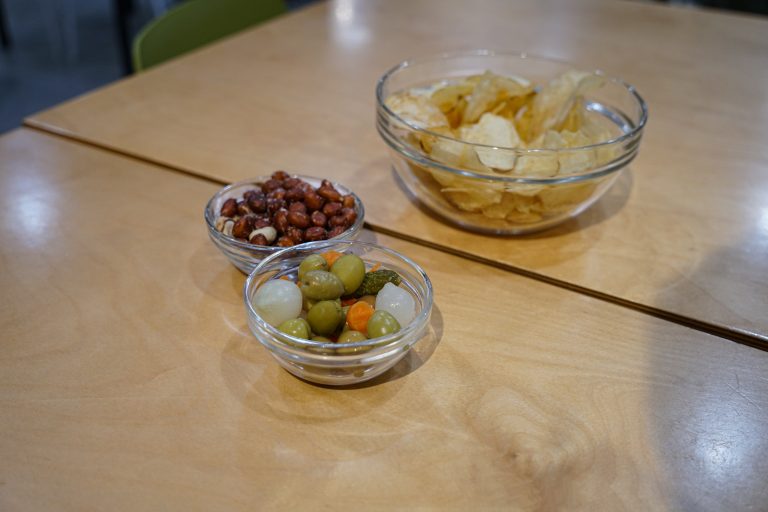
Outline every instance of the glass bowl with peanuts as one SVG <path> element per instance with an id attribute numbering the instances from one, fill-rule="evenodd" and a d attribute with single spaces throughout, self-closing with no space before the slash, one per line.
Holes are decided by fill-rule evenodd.
<path id="1" fill-rule="evenodd" d="M 284 171 L 276 171 L 270 175 L 252 178 L 234 183 L 220 189 L 208 202 L 205 208 L 204 216 L 210 238 L 216 247 L 241 271 L 248 274 L 265 258 L 285 248 L 308 242 L 327 240 L 356 240 L 364 223 L 364 207 L 358 196 L 345 186 L 326 179 L 289 173 Z"/>

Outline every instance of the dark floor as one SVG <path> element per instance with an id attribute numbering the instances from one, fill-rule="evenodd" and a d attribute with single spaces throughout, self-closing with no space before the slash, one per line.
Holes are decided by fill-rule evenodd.
<path id="1" fill-rule="evenodd" d="M 116 25 L 115 0 L 0 0 L 5 10 L 12 46 L 5 50 L 0 49 L 0 133 L 18 127 L 26 116 L 113 81 L 125 75 Z M 164 7 L 175 4 L 174 0 L 132 0 L 133 10 L 127 20 L 130 35 L 134 34 L 155 15 L 164 11 Z M 285 3 L 291 8 L 296 8 L 313 0 L 290 0 Z"/>
<path id="2" fill-rule="evenodd" d="M 112 2 L 103 0 L 0 0 L 4 3 L 12 45 L 9 49 L 0 52 L 0 133 L 20 125 L 23 117 L 119 78 L 122 74 L 118 53 L 118 44 L 111 11 Z"/>
<path id="3" fill-rule="evenodd" d="M 23 118 L 33 113 L 120 78 L 124 73 L 114 9 L 116 0 L 0 0 L 4 7 L 12 43 L 10 49 L 0 50 L 0 133 L 19 126 Z M 134 8 L 127 20 L 131 35 L 153 17 L 178 0 L 130 0 Z M 702 4 L 718 8 L 730 8 L 764 13 L 768 11 L 768 0 L 666 0 L 670 3 L 690 5 Z M 286 0 L 288 8 L 296 8 L 317 0 Z"/>

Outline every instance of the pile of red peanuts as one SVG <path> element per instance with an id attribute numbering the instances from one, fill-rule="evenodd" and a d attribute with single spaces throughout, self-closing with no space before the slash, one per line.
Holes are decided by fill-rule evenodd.
<path id="1" fill-rule="evenodd" d="M 229 198 L 222 205 L 216 223 L 216 229 L 227 235 L 255 245 L 288 247 L 304 242 L 322 240 L 338 236 L 351 227 L 358 218 L 353 195 L 342 195 L 329 180 L 323 180 L 319 188 L 315 188 L 310 184 L 283 171 L 276 171 L 266 182 L 253 184 L 256 188 L 244 192 L 241 199 Z"/>

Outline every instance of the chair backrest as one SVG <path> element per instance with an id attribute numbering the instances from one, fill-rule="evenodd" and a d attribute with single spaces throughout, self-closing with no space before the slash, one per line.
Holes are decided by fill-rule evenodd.
<path id="1" fill-rule="evenodd" d="M 282 0 L 188 0 L 149 23 L 136 37 L 133 44 L 133 63 L 135 71 L 141 71 L 209 43 L 285 12 L 286 8 Z"/>

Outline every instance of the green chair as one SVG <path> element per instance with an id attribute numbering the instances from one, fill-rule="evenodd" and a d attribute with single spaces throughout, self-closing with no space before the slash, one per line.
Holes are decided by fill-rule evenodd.
<path id="1" fill-rule="evenodd" d="M 148 24 L 136 37 L 133 44 L 133 63 L 135 72 L 141 71 L 258 23 L 269 19 L 285 12 L 286 8 L 282 0 L 189 0 L 165 13 Z"/>

